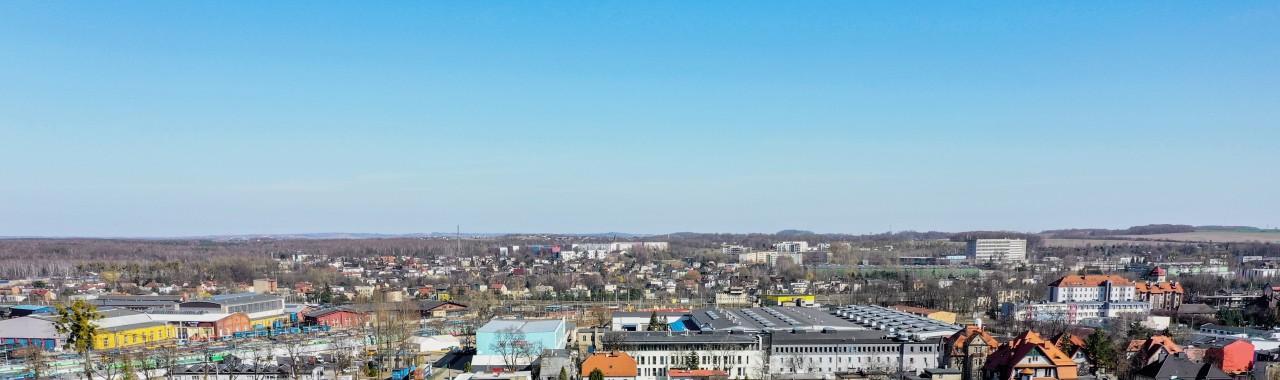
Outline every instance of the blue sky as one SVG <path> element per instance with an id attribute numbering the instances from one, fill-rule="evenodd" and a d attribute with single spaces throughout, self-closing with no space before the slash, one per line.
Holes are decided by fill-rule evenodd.
<path id="1" fill-rule="evenodd" d="M 1280 2 L 512 2 L 2 2 L 0 14 L 0 236 L 175 236 L 248 233 L 449 231 L 457 224 L 476 232 L 770 232 L 790 228 L 857 233 L 897 230 L 1037 230 L 1068 227 L 1119 227 L 1151 223 L 1280 225 Z"/>

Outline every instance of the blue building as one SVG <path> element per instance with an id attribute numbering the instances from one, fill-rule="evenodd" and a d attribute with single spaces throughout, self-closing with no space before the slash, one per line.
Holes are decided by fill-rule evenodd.
<path id="1" fill-rule="evenodd" d="M 477 355 L 502 355 L 496 348 L 501 344 L 514 338 L 519 342 L 543 349 L 563 349 L 568 342 L 568 325 L 566 321 L 559 319 L 544 320 L 494 319 L 479 329 L 476 334 L 476 343 Z"/>

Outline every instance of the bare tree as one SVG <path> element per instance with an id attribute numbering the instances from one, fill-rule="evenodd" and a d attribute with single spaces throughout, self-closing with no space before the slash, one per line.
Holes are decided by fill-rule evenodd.
<path id="1" fill-rule="evenodd" d="M 173 367 L 177 365 L 178 351 L 176 347 L 169 346 L 165 345 L 155 349 L 155 355 L 154 359 L 156 368 L 164 370 L 166 379 L 172 379 L 171 371 Z"/>
<path id="2" fill-rule="evenodd" d="M 524 333 L 513 326 L 498 331 L 495 336 L 495 340 L 491 345 L 491 349 L 500 355 L 507 370 L 512 371 L 518 370 L 522 366 L 532 363 L 532 360 L 544 350 L 541 343 L 537 342 L 530 342 Z"/>
<path id="3" fill-rule="evenodd" d="M 15 358 L 19 358 L 24 360 L 24 365 L 32 372 L 33 380 L 38 380 L 49 377 L 49 371 L 51 366 L 49 354 L 40 346 L 32 345 L 13 351 L 10 355 Z"/>
<path id="4" fill-rule="evenodd" d="M 369 305 L 372 310 L 369 314 L 367 323 L 370 334 L 375 339 L 381 366 L 385 369 L 399 364 L 409 339 L 416 331 L 420 315 L 413 302 L 379 302 Z"/>

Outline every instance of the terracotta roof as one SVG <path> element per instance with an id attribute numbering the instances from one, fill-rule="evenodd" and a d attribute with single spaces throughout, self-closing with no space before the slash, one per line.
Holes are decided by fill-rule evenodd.
<path id="1" fill-rule="evenodd" d="M 1136 292 L 1141 293 L 1163 294 L 1166 293 L 1184 293 L 1183 289 L 1180 283 L 1168 282 L 1141 282 L 1136 284 Z"/>
<path id="2" fill-rule="evenodd" d="M 996 340 L 989 335 L 983 328 L 973 325 L 969 325 L 957 332 L 950 337 L 948 341 L 948 346 L 953 355 L 964 355 L 964 350 L 969 341 L 975 337 L 981 338 L 984 342 L 994 350 L 999 344 Z"/>
<path id="3" fill-rule="evenodd" d="M 1134 286 L 1133 282 L 1118 275 L 1086 275 L 1084 276 L 1076 275 L 1065 276 L 1049 284 L 1049 286 L 1056 287 L 1095 287 L 1100 286 L 1109 281 L 1115 286 Z"/>
<path id="4" fill-rule="evenodd" d="M 1003 344 L 991 354 L 985 367 L 987 370 L 1000 373 L 1002 378 L 1010 378 L 1013 374 L 1026 368 L 1056 367 L 1058 379 L 1078 379 L 1077 365 L 1068 355 L 1049 342 L 1043 339 L 1038 333 L 1028 330 L 1021 334 L 1013 340 Z M 1043 355 L 1050 363 L 1044 364 L 1020 365 L 1022 359 L 1034 352 Z"/>
<path id="5" fill-rule="evenodd" d="M 638 376 L 637 363 L 629 354 L 619 351 L 613 351 L 593 354 L 583 362 L 581 376 L 586 379 L 594 369 L 599 369 L 605 377 L 634 377 Z"/>
<path id="6" fill-rule="evenodd" d="M 1127 352 L 1135 352 L 1152 350 L 1158 347 L 1162 347 L 1171 354 L 1176 354 L 1181 352 L 1184 350 L 1171 340 L 1172 339 L 1164 335 L 1155 335 L 1145 340 L 1131 340 L 1126 349 Z"/>

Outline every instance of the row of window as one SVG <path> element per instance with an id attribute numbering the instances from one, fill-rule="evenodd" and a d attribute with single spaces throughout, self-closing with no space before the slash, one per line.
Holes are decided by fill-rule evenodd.
<path id="1" fill-rule="evenodd" d="M 779 353 L 862 353 L 885 352 L 898 352 L 898 345 L 860 346 L 846 346 L 775 346 L 772 352 Z M 937 352 L 937 346 L 931 345 L 906 345 L 906 352 L 910 353 L 921 352 Z"/>

